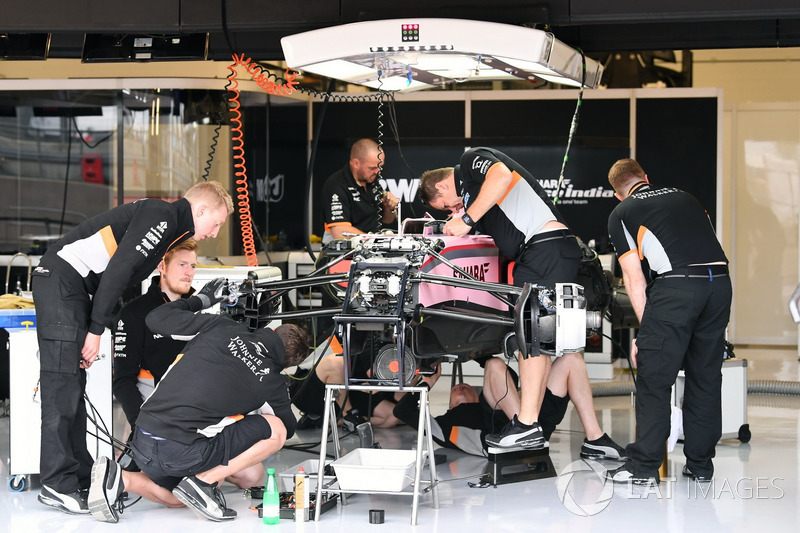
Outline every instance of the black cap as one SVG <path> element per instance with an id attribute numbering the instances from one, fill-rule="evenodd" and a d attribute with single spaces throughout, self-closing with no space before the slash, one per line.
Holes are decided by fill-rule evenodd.
<path id="1" fill-rule="evenodd" d="M 369 522 L 372 524 L 384 524 L 384 510 L 380 509 L 371 509 L 369 512 Z"/>

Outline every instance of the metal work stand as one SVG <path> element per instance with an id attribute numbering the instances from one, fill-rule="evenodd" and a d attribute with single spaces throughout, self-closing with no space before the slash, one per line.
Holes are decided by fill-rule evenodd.
<path id="1" fill-rule="evenodd" d="M 336 459 L 340 459 L 340 448 L 333 399 L 333 391 L 346 389 L 358 391 L 389 392 L 403 392 L 420 394 L 420 413 L 417 431 L 416 464 L 414 482 L 410 491 L 385 491 L 390 494 L 412 495 L 412 510 L 411 525 L 417 525 L 417 516 L 419 495 L 423 492 L 431 491 L 433 498 L 433 509 L 439 509 L 438 488 L 438 483 L 433 455 L 433 441 L 429 414 L 428 387 L 402 387 L 398 385 L 358 385 L 328 384 L 326 386 L 322 436 L 321 441 L 317 484 L 316 501 L 321 502 L 323 492 L 342 493 L 342 505 L 347 504 L 343 493 L 375 493 L 383 491 L 369 490 L 364 491 L 333 489 L 324 486 L 324 465 L 326 460 L 328 431 L 329 427 L 333 434 L 334 453 Z M 422 488 L 421 473 L 424 465 L 423 460 L 427 456 L 430 473 L 430 478 L 426 488 Z M 321 506 L 317 504 L 315 512 L 315 521 L 319 521 L 321 512 Z M 328 485 L 333 485 L 336 481 L 328 481 Z"/>
<path id="2" fill-rule="evenodd" d="M 481 481 L 497 486 L 503 484 L 536 479 L 541 479 L 555 476 L 554 467 L 549 455 L 549 444 L 543 448 L 536 450 L 517 448 L 512 449 L 488 448 L 488 462 Z"/>

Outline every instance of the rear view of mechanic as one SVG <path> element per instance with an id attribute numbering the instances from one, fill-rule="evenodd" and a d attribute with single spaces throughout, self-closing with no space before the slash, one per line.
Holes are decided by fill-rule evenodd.
<path id="1" fill-rule="evenodd" d="M 726 257 L 706 212 L 694 197 L 678 188 L 651 186 L 642 167 L 633 159 L 623 159 L 616 162 L 609 171 L 609 181 L 621 202 L 609 216 L 608 229 L 622 269 L 624 282 L 640 327 L 631 351 L 638 368 L 636 414 L 638 439 L 627 447 L 628 462 L 618 469 L 607 472 L 614 482 L 648 485 L 659 482 L 658 470 L 664 456 L 665 444 L 670 432 L 671 390 L 681 367 L 686 375 L 683 413 L 685 466 L 682 474 L 697 481 L 710 481 L 714 471 L 712 459 L 715 454 L 715 446 L 721 435 L 721 392 L 725 329 L 729 320 L 732 292 Z M 648 285 L 643 270 L 642 260 L 647 261 L 654 278 Z"/>

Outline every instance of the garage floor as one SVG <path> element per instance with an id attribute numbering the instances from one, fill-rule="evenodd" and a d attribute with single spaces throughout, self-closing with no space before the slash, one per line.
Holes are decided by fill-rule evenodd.
<path id="1" fill-rule="evenodd" d="M 800 447 L 800 397 L 750 394 L 748 417 L 753 440 L 746 444 L 734 439 L 721 442 L 717 447 L 716 474 L 712 484 L 698 485 L 679 476 L 684 462 L 680 442 L 669 456 L 669 476 L 656 490 L 621 486 L 605 489 L 599 477 L 577 458 L 583 434 L 572 407 L 550 442 L 550 454 L 558 477 L 474 489 L 467 484 L 479 479 L 487 461 L 454 451 L 436 450 L 447 459 L 438 465 L 440 509 L 432 510 L 430 493 L 421 496 L 417 529 L 425 532 L 484 531 L 551 531 L 640 532 L 645 529 L 657 531 L 724 531 L 731 533 L 747 530 L 778 532 L 800 531 Z M 357 494 L 323 515 L 320 522 L 296 523 L 284 519 L 279 526 L 265 526 L 250 508 L 254 503 L 232 484 L 222 487 L 229 506 L 239 512 L 235 522 L 220 524 L 202 520 L 186 509 L 167 509 L 143 500 L 124 512 L 117 524 L 98 523 L 89 516 L 69 516 L 37 503 L 38 486 L 35 476 L 23 492 L 12 492 L 8 486 L 8 415 L 0 417 L 0 531 L 29 532 L 111 531 L 140 533 L 148 531 L 276 531 L 375 532 L 410 531 L 411 496 Z M 748 360 L 749 380 L 800 381 L 797 350 L 736 348 L 737 358 Z M 596 397 L 595 405 L 602 427 L 623 446 L 634 436 L 633 410 L 629 397 Z M 319 441 L 319 431 L 306 430 L 291 439 L 285 449 L 265 463 L 280 472 L 319 455 L 289 448 Z M 410 448 L 416 433 L 405 427 L 388 430 L 376 430 L 375 438 L 383 448 Z M 446 386 L 431 392 L 432 413 L 442 413 L 447 404 Z M 369 524 L 370 509 L 384 509 L 384 525 Z M 342 439 L 346 450 L 358 447 L 357 435 Z M 618 368 L 615 372 L 616 380 L 627 379 Z"/>

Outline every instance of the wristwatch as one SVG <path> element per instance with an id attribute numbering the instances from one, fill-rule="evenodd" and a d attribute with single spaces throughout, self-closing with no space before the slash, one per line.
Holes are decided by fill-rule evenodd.
<path id="1" fill-rule="evenodd" d="M 476 223 L 475 219 L 474 221 L 465 211 L 461 218 L 463 222 L 467 225 L 471 227 L 474 227 Z"/>

